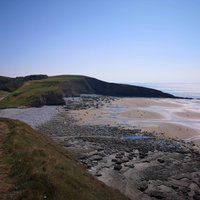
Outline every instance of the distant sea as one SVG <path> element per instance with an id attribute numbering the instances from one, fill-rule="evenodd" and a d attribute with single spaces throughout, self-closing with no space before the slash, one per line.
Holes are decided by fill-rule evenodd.
<path id="1" fill-rule="evenodd" d="M 182 97 L 195 98 L 200 98 L 200 83 L 131 83 L 131 85 L 135 85 L 140 86 L 147 87 L 160 90 L 164 92 L 172 94 L 176 96 Z"/>

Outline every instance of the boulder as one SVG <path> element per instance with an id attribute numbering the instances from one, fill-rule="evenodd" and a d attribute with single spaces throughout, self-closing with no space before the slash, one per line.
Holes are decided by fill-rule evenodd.
<path id="1" fill-rule="evenodd" d="M 161 163 L 164 163 L 165 161 L 163 159 L 159 158 L 156 160 Z"/>
<path id="2" fill-rule="evenodd" d="M 121 170 L 122 168 L 122 166 L 118 164 L 115 164 L 114 166 L 114 170 Z"/>
<path id="3" fill-rule="evenodd" d="M 133 168 L 136 166 L 134 164 L 128 163 L 123 165 L 126 167 Z"/>

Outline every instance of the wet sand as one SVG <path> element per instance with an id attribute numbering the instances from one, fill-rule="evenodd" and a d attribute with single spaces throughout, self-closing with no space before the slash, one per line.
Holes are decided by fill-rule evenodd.
<path id="1" fill-rule="evenodd" d="M 166 99 L 144 98 L 121 98 L 117 100 L 108 104 L 101 108 L 93 109 L 80 110 L 70 111 L 71 115 L 77 119 L 81 124 L 104 124 L 116 126 L 116 125 L 121 126 L 127 128 L 138 128 L 147 131 L 155 132 L 156 135 L 173 138 L 183 139 L 189 141 L 193 141 L 200 144 L 200 100 L 173 99 Z"/>

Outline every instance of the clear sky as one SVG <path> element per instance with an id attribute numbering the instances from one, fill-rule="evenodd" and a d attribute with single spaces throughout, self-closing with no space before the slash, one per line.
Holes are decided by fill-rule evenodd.
<path id="1" fill-rule="evenodd" d="M 16 76 L 41 73 L 50 75 L 63 74 L 78 74 L 87 75 L 109 81 L 122 82 L 200 82 L 200 0 L 0 0 L 0 75 L 11 76 Z"/>

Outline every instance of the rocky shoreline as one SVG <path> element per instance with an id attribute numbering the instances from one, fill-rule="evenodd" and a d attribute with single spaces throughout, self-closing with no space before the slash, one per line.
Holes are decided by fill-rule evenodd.
<path id="1" fill-rule="evenodd" d="M 200 159 L 199 148 L 192 143 L 188 143 L 173 139 L 167 139 L 156 137 L 149 133 L 137 129 L 135 130 L 125 129 L 121 127 L 112 127 L 108 125 L 80 125 L 69 115 L 68 110 L 75 109 L 72 102 L 65 107 L 60 107 L 57 115 L 47 122 L 37 128 L 48 135 L 63 146 L 72 152 L 88 169 L 88 170 L 100 180 L 110 186 L 118 189 L 123 193 L 132 199 L 200 199 Z M 76 103 L 76 109 L 86 109 L 90 108 L 89 102 L 94 106 L 100 106 L 113 100 L 114 99 L 95 97 L 95 100 L 87 101 L 87 106 L 82 102 Z"/>

